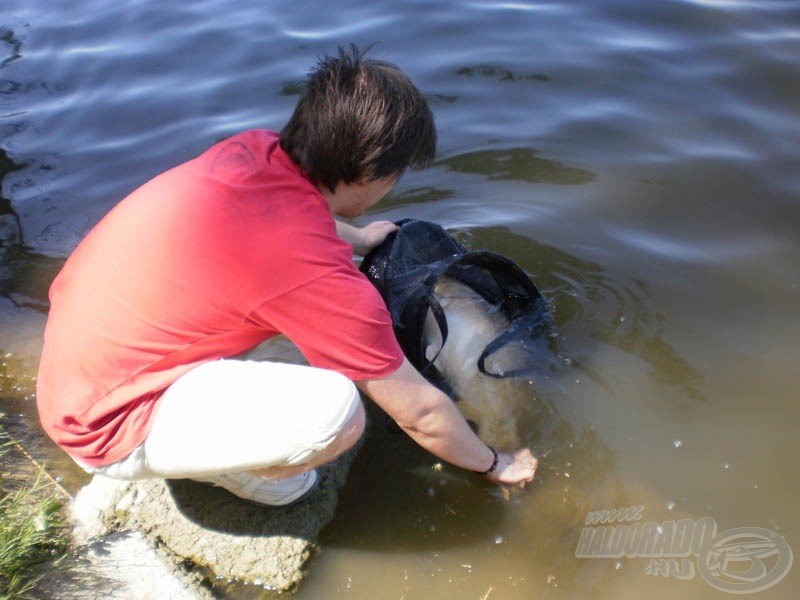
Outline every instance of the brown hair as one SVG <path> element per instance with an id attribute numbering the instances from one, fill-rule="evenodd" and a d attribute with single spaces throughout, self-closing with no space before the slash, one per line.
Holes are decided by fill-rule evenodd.
<path id="1" fill-rule="evenodd" d="M 399 68 L 388 62 L 364 58 L 365 52 L 352 45 L 348 48 L 339 48 L 338 56 L 324 56 L 310 73 L 307 84 L 290 119 L 281 132 L 280 145 L 302 169 L 315 185 L 334 191 L 340 182 L 350 184 L 362 179 L 369 181 L 389 176 L 398 176 L 409 167 L 426 167 L 432 162 L 435 154 L 436 134 L 433 116 L 422 94 Z"/>

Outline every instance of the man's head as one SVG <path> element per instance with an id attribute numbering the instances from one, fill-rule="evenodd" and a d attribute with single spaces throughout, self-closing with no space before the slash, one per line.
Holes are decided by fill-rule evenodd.
<path id="1" fill-rule="evenodd" d="M 340 48 L 338 56 L 325 56 L 312 71 L 292 116 L 281 132 L 280 145 L 317 186 L 324 190 L 334 191 L 340 183 L 350 185 L 397 177 L 410 167 L 425 167 L 433 161 L 436 143 L 436 133 L 432 114 L 423 96 L 406 75 L 390 63 L 365 58 L 363 52 L 352 46 L 348 49 Z"/>

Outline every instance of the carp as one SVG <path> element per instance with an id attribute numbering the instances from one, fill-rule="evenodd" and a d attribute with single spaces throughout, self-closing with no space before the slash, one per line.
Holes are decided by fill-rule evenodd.
<path id="1" fill-rule="evenodd" d="M 533 400 L 528 379 L 542 355 L 552 322 L 544 299 L 524 271 L 510 259 L 487 251 L 470 252 L 436 224 L 415 220 L 398 221 L 400 228 L 366 256 L 360 267 L 381 294 L 389 310 L 397 338 L 409 361 L 432 383 L 448 393 L 484 442 L 503 450 L 518 448 L 522 442 L 517 417 L 525 404 Z"/>

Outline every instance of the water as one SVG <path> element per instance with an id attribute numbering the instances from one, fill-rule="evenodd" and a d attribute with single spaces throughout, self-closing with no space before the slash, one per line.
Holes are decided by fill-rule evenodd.
<path id="1" fill-rule="evenodd" d="M 298 598 L 402 598 L 708 598 L 724 596 L 698 576 L 688 580 L 646 574 L 647 558 L 576 558 L 575 553 L 588 511 L 644 505 L 643 521 L 713 517 L 721 530 L 757 526 L 778 532 L 798 551 L 796 455 L 799 451 L 796 362 L 800 327 L 800 119 L 800 4 L 790 0 L 451 2 L 234 3 L 217 0 L 188 3 L 5 0 L 0 11 L 0 292 L 1 343 L 4 409 L 31 415 L 29 397 L 13 382 L 30 379 L 38 355 L 49 281 L 75 244 L 114 203 L 147 178 L 202 151 L 216 140 L 247 127 L 281 128 L 310 64 L 340 43 L 377 43 L 374 54 L 403 66 L 431 100 L 441 138 L 435 167 L 405 175 L 388 200 L 363 219 L 414 217 L 440 222 L 470 246 L 507 254 L 529 271 L 554 310 L 561 351 L 557 370 L 534 385 L 540 400 L 529 411 L 525 438 L 542 458 L 538 484 L 506 501 L 479 480 L 453 469 L 432 470 L 435 461 L 401 437 L 375 435 L 368 440 Z M 758 597 L 789 598 L 797 584 L 797 569 Z"/>

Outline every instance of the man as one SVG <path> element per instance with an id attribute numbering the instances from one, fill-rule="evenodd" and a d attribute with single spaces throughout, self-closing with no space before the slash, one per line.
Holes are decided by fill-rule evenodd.
<path id="1" fill-rule="evenodd" d="M 335 458 L 358 441 L 366 421 L 358 389 L 370 396 L 416 441 L 437 456 L 460 467 L 485 474 L 492 481 L 513 484 L 532 480 L 537 463 L 528 449 L 499 454 L 479 441 L 449 398 L 427 382 L 402 355 L 380 296 L 354 266 L 351 253 L 365 254 L 396 228 L 384 220 L 358 228 L 333 220 L 333 216 L 357 217 L 383 197 L 407 168 L 427 166 L 434 158 L 436 136 L 432 115 L 421 93 L 395 65 L 367 59 L 354 47 L 319 61 L 289 122 L 281 132 L 248 131 L 222 141 L 198 157 L 155 177 L 121 201 L 80 243 L 52 284 L 37 390 L 38 411 L 45 430 L 84 470 L 124 479 L 190 478 L 213 483 L 240 497 L 268 505 L 284 505 L 303 497 L 316 485 L 316 467 Z M 311 367 L 235 359 L 237 355 L 281 332 L 300 348 Z"/>

